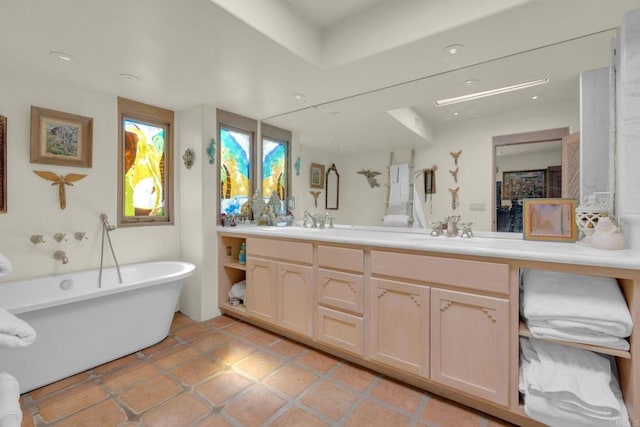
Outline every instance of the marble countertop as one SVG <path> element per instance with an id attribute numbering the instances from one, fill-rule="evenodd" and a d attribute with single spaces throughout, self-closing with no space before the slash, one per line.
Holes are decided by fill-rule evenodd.
<path id="1" fill-rule="evenodd" d="M 381 227 L 366 227 L 337 225 L 333 228 L 274 227 L 249 225 L 240 225 L 233 227 L 216 226 L 216 231 L 228 234 L 248 235 L 262 237 L 295 239 L 334 243 L 360 245 L 384 248 L 434 252 L 439 253 L 516 259 L 547 262 L 640 270 L 640 252 L 632 251 L 628 249 L 618 250 L 609 250 L 599 249 L 579 243 L 551 242 L 523 240 L 520 233 L 501 233 L 479 232 L 472 238 L 438 236 L 434 237 L 424 230 L 400 229 Z"/>

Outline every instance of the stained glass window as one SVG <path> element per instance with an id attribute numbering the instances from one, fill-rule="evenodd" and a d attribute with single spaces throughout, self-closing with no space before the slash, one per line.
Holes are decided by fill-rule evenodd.
<path id="1" fill-rule="evenodd" d="M 251 195 L 250 173 L 251 167 L 251 133 L 220 127 L 220 154 L 221 158 L 220 175 L 220 212 L 228 215 L 233 214 L 233 215 L 240 214 L 242 205 L 246 203 Z"/>
<path id="2" fill-rule="evenodd" d="M 121 173 L 120 180 L 120 197 L 119 222 L 125 224 L 132 223 L 172 223 L 170 214 L 172 179 L 171 157 L 172 137 L 171 128 L 173 120 L 173 112 L 119 98 L 119 107 L 121 118 L 121 153 L 119 161 Z"/>
<path id="3" fill-rule="evenodd" d="M 287 185 L 287 142 L 264 137 L 263 142 L 262 151 L 263 155 L 262 164 L 262 195 L 269 198 L 274 192 L 279 196 L 280 200 L 284 200 L 287 196 L 286 191 Z"/>

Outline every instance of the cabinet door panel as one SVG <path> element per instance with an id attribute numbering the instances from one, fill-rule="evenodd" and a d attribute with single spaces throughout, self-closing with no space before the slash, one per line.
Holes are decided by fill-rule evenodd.
<path id="1" fill-rule="evenodd" d="M 360 317 L 322 307 L 317 307 L 316 333 L 316 337 L 318 341 L 325 343 L 360 356 L 364 355 L 364 319 Z"/>
<path id="2" fill-rule="evenodd" d="M 277 299 L 278 324 L 292 331 L 311 337 L 313 333 L 313 285 L 312 278 L 313 276 L 311 267 L 279 262 L 277 265 L 277 289 L 278 301 Z"/>
<path id="3" fill-rule="evenodd" d="M 432 288 L 431 293 L 431 380 L 450 386 L 506 406 L 508 402 L 509 345 L 508 330 L 508 300 Z"/>
<path id="4" fill-rule="evenodd" d="M 372 290 L 370 296 L 371 327 L 370 332 L 371 358 L 378 361 L 408 372 L 420 375 L 427 378 L 429 374 L 429 287 L 409 284 L 393 281 L 377 279 L 371 279 Z"/>
<path id="5" fill-rule="evenodd" d="M 276 324 L 276 263 L 273 261 L 249 257 L 247 259 L 246 282 L 246 294 L 247 300 L 245 304 L 247 308 L 247 314 L 253 317 Z"/>
<path id="6" fill-rule="evenodd" d="M 363 288 L 363 276 L 323 269 L 318 269 L 317 292 L 318 303 L 336 308 L 350 311 L 362 315 L 364 303 Z"/>

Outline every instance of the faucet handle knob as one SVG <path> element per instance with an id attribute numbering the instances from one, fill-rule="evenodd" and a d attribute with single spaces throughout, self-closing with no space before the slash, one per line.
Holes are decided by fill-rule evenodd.
<path id="1" fill-rule="evenodd" d="M 66 240 L 65 237 L 66 237 L 66 233 L 56 233 L 54 236 L 54 240 L 56 240 L 59 244 L 62 240 Z"/>
<path id="2" fill-rule="evenodd" d="M 45 243 L 45 241 L 42 234 L 37 234 L 39 235 L 33 235 L 30 237 L 30 241 L 34 244 Z"/>
<path id="3" fill-rule="evenodd" d="M 79 241 L 81 241 L 85 239 L 88 239 L 88 237 L 86 237 L 86 232 L 75 232 L 74 234 L 74 238 Z"/>

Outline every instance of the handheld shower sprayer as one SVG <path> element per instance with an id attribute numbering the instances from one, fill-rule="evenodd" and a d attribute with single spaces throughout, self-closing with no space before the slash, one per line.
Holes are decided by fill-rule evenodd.
<path id="1" fill-rule="evenodd" d="M 108 219 L 107 215 L 103 213 L 103 214 L 100 215 L 101 220 L 106 231 L 108 232 L 113 230 L 116 229 L 116 226 L 111 225 L 108 221 Z"/>
<path id="2" fill-rule="evenodd" d="M 115 253 L 110 237 L 109 232 L 117 228 L 109 224 L 107 215 L 103 212 L 100 217 L 102 224 L 103 231 L 102 232 L 102 240 L 100 258 L 100 266 L 99 273 L 98 286 L 100 289 L 102 282 L 102 273 L 104 261 L 104 257 L 105 235 L 112 254 L 118 275 L 119 283 L 122 284 L 122 278 L 119 265 L 115 255 Z"/>

